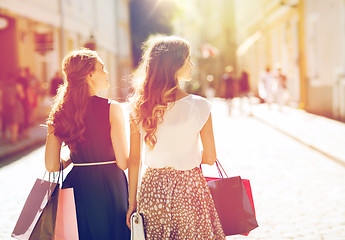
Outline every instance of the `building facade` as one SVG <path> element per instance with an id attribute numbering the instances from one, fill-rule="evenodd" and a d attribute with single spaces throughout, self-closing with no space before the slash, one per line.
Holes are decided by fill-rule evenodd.
<path id="1" fill-rule="evenodd" d="M 326 1 L 318 0 L 305 0 L 300 2 L 303 8 L 304 47 L 305 57 L 304 55 L 305 63 L 304 67 L 305 77 L 305 88 L 306 92 L 305 103 L 305 108 L 310 111 L 340 120 L 345 121 L 345 0 L 330 0 Z"/>
<path id="2" fill-rule="evenodd" d="M 274 69 L 275 65 L 279 64 L 287 76 L 290 101 L 301 108 L 313 113 L 345 121 L 345 0 L 262 0 L 257 1 L 243 0 L 235 0 L 235 9 L 237 44 L 237 58 L 238 68 L 249 71 L 252 86 L 257 89 L 260 72 L 268 65 Z"/>
<path id="3" fill-rule="evenodd" d="M 235 0 L 235 10 L 237 41 L 238 46 L 236 52 L 239 71 L 245 70 L 249 73 L 252 90 L 258 95 L 258 84 L 261 73 L 269 66 L 273 73 L 277 67 L 281 67 L 283 72 L 288 77 L 287 86 L 289 93 L 290 101 L 296 104 L 300 102 L 300 83 L 299 60 L 299 15 L 298 8 L 295 1 L 288 2 L 267 0 L 254 1 L 246 0 Z"/>
<path id="4" fill-rule="evenodd" d="M 130 44 L 129 13 L 129 0 L 54 0 L 50 1 L 38 0 L 0 0 L 0 51 L 4 53 L 0 57 L 0 78 L 5 78 L 9 71 L 16 72 L 21 68 L 28 68 L 41 82 L 43 89 L 48 92 L 50 82 L 56 72 L 61 72 L 61 62 L 64 56 L 70 51 L 84 47 L 95 48 L 104 62 L 106 67 L 110 73 L 110 89 L 102 94 L 115 99 L 125 99 L 129 86 L 120 79 L 131 72 L 132 66 Z"/>

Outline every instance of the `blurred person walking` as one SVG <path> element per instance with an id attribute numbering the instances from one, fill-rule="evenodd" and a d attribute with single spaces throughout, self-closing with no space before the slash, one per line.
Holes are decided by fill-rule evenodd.
<path id="1" fill-rule="evenodd" d="M 247 102 L 249 105 L 249 109 L 250 113 L 248 114 L 251 114 L 251 94 L 250 89 L 249 76 L 247 72 L 243 70 L 239 79 L 239 88 L 240 106 L 241 104 L 240 108 L 241 112 L 244 112 L 244 101 L 248 101 Z"/>
<path id="2" fill-rule="evenodd" d="M 289 98 L 289 93 L 287 87 L 287 78 L 285 74 L 283 74 L 282 69 L 280 65 L 277 65 L 275 78 L 277 82 L 277 88 L 275 94 L 275 98 L 276 102 L 279 106 L 279 110 L 283 110 L 282 109 L 283 106 L 288 104 Z"/>
<path id="3" fill-rule="evenodd" d="M 216 159 L 216 155 L 210 109 L 210 103 L 204 98 L 184 92 L 179 87 L 179 81 L 183 79 L 190 79 L 193 65 L 190 56 L 190 45 L 186 40 L 170 36 L 168 37 L 157 37 L 146 42 L 146 47 L 141 64 L 137 72 L 139 81 L 135 88 L 135 95 L 131 98 L 130 133 L 129 186 L 129 207 L 127 215 L 127 224 L 130 228 L 130 217 L 135 210 L 143 215 L 146 239 L 225 239 L 225 238 L 211 194 L 204 177 L 199 167 L 200 163 L 212 165 Z M 137 194 L 137 184 L 141 150 L 145 152 L 144 162 L 148 167 L 143 176 L 139 191 Z M 203 152 L 199 149 L 199 136 L 201 137 Z"/>
<path id="4" fill-rule="evenodd" d="M 3 92 L 3 110 L 4 114 L 5 134 L 5 138 L 9 132 L 9 138 L 12 144 L 16 144 L 18 140 L 19 134 L 19 127 L 23 124 L 24 112 L 22 103 L 25 93 L 22 84 L 19 83 L 18 80 L 13 73 L 9 73 L 4 85 Z"/>
<path id="5" fill-rule="evenodd" d="M 258 90 L 260 98 L 269 105 L 269 108 L 275 99 L 275 94 L 277 86 L 276 82 L 271 72 L 271 70 L 270 66 L 267 66 L 264 72 L 261 73 L 258 86 Z"/>
<path id="6" fill-rule="evenodd" d="M 58 71 L 57 71 L 54 76 L 51 80 L 50 89 L 50 94 L 53 98 L 57 93 L 57 90 L 62 83 L 63 85 L 63 79 Z"/>
<path id="7" fill-rule="evenodd" d="M 121 105 L 117 102 L 102 98 L 95 95 L 99 91 L 109 87 L 108 74 L 101 59 L 95 51 L 87 50 L 77 50 L 66 56 L 63 62 L 63 70 L 65 77 L 64 84 L 60 86 L 47 122 L 48 130 L 45 153 L 45 161 L 46 169 L 51 172 L 59 171 L 60 165 L 60 153 L 63 142 L 71 151 L 69 160 L 62 160 L 64 169 L 72 162 L 74 166 L 63 182 L 63 188 L 73 188 L 75 197 L 79 236 L 79 240 L 124 240 L 130 238 L 130 232 L 126 225 L 126 214 L 128 207 L 128 185 L 124 171 L 127 167 L 128 151 L 124 117 Z"/>
<path id="8" fill-rule="evenodd" d="M 247 97 L 250 92 L 249 76 L 247 72 L 246 71 L 242 71 L 241 74 L 239 81 L 239 95 L 245 97 Z"/>
<path id="9" fill-rule="evenodd" d="M 238 84 L 233 71 L 233 67 L 231 66 L 227 66 L 226 65 L 224 74 L 221 77 L 221 96 L 226 99 L 226 102 L 228 106 L 228 111 L 229 115 L 231 114 L 232 106 L 232 99 L 237 96 L 238 92 Z"/>
<path id="10" fill-rule="evenodd" d="M 23 108 L 23 124 L 21 125 L 19 130 L 23 136 L 27 137 L 27 132 L 29 125 L 30 105 L 30 100 L 28 94 L 29 83 L 29 79 L 27 75 L 27 70 L 25 69 L 20 69 L 19 72 L 19 74 L 17 78 L 17 81 L 21 86 L 23 90 L 23 98 L 22 96 L 21 101 Z"/>
<path id="11" fill-rule="evenodd" d="M 24 74 L 25 78 L 27 81 L 27 85 L 25 93 L 26 93 L 27 116 L 27 125 L 29 126 L 33 124 L 37 121 L 38 109 L 39 104 L 40 100 L 40 95 L 42 94 L 42 90 L 41 84 L 37 77 L 32 73 L 31 73 L 29 68 L 28 67 L 24 69 Z"/>
<path id="12" fill-rule="evenodd" d="M 29 125 L 35 124 L 38 119 L 38 111 L 39 105 L 41 101 L 42 91 L 42 87 L 41 83 L 37 77 L 32 73 L 30 72 L 29 68 L 26 68 L 26 73 L 29 85 L 27 90 L 29 109 Z"/>

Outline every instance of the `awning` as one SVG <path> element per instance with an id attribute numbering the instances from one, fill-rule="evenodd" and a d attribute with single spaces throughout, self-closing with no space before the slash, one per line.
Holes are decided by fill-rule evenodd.
<path id="1" fill-rule="evenodd" d="M 262 34 L 259 30 L 252 35 L 250 36 L 241 43 L 239 47 L 238 47 L 236 52 L 237 56 L 240 56 L 246 53 L 249 49 L 262 35 Z"/>

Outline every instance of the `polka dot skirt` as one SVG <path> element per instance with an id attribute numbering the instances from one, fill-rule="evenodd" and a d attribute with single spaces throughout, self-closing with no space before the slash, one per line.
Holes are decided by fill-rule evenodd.
<path id="1" fill-rule="evenodd" d="M 200 169 L 196 168 L 185 171 L 176 170 L 172 168 L 162 168 L 158 169 L 148 168 L 143 177 L 141 186 L 138 195 L 138 209 L 144 218 L 144 224 L 146 235 L 146 239 L 209 239 L 215 240 L 226 239 L 214 205 L 209 188 Z"/>

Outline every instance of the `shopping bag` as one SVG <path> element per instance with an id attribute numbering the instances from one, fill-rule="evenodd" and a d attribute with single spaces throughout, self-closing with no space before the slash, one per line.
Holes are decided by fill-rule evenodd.
<path id="1" fill-rule="evenodd" d="M 143 222 L 143 217 L 137 212 L 136 212 L 131 215 L 131 222 L 130 220 L 131 226 L 131 240 L 145 240 L 145 234 Z"/>
<path id="2" fill-rule="evenodd" d="M 56 220 L 56 216 L 58 203 L 59 195 L 59 185 L 57 185 L 57 186 L 50 198 L 39 219 L 31 234 L 29 239 L 32 240 L 49 240 L 53 239 Z"/>
<path id="3" fill-rule="evenodd" d="M 73 188 L 67 188 L 65 189 L 60 189 L 58 203 L 56 218 L 54 237 L 54 240 L 78 240 L 78 231 L 77 222 L 76 211 Z"/>
<path id="4" fill-rule="evenodd" d="M 220 164 L 217 159 L 216 165 L 221 178 L 214 178 L 206 177 L 207 183 L 211 191 L 212 197 L 221 223 L 226 236 L 239 234 L 248 235 L 251 230 L 255 229 L 258 225 L 255 214 L 254 202 L 253 201 L 250 183 L 249 179 L 243 179 L 239 176 L 229 178 Z M 220 168 L 221 167 L 226 176 L 225 179 L 221 171 Z"/>
<path id="5" fill-rule="evenodd" d="M 11 236 L 17 239 L 23 240 L 32 239 L 49 239 L 48 237 L 46 238 L 45 235 L 52 237 L 54 232 L 55 222 L 55 216 L 57 207 L 57 203 L 59 191 L 59 184 L 55 182 L 46 181 L 42 179 L 37 179 L 34 184 L 25 203 Z M 42 237 L 43 238 L 39 237 L 42 232 Z M 44 221 L 49 219 L 49 221 Z"/>

